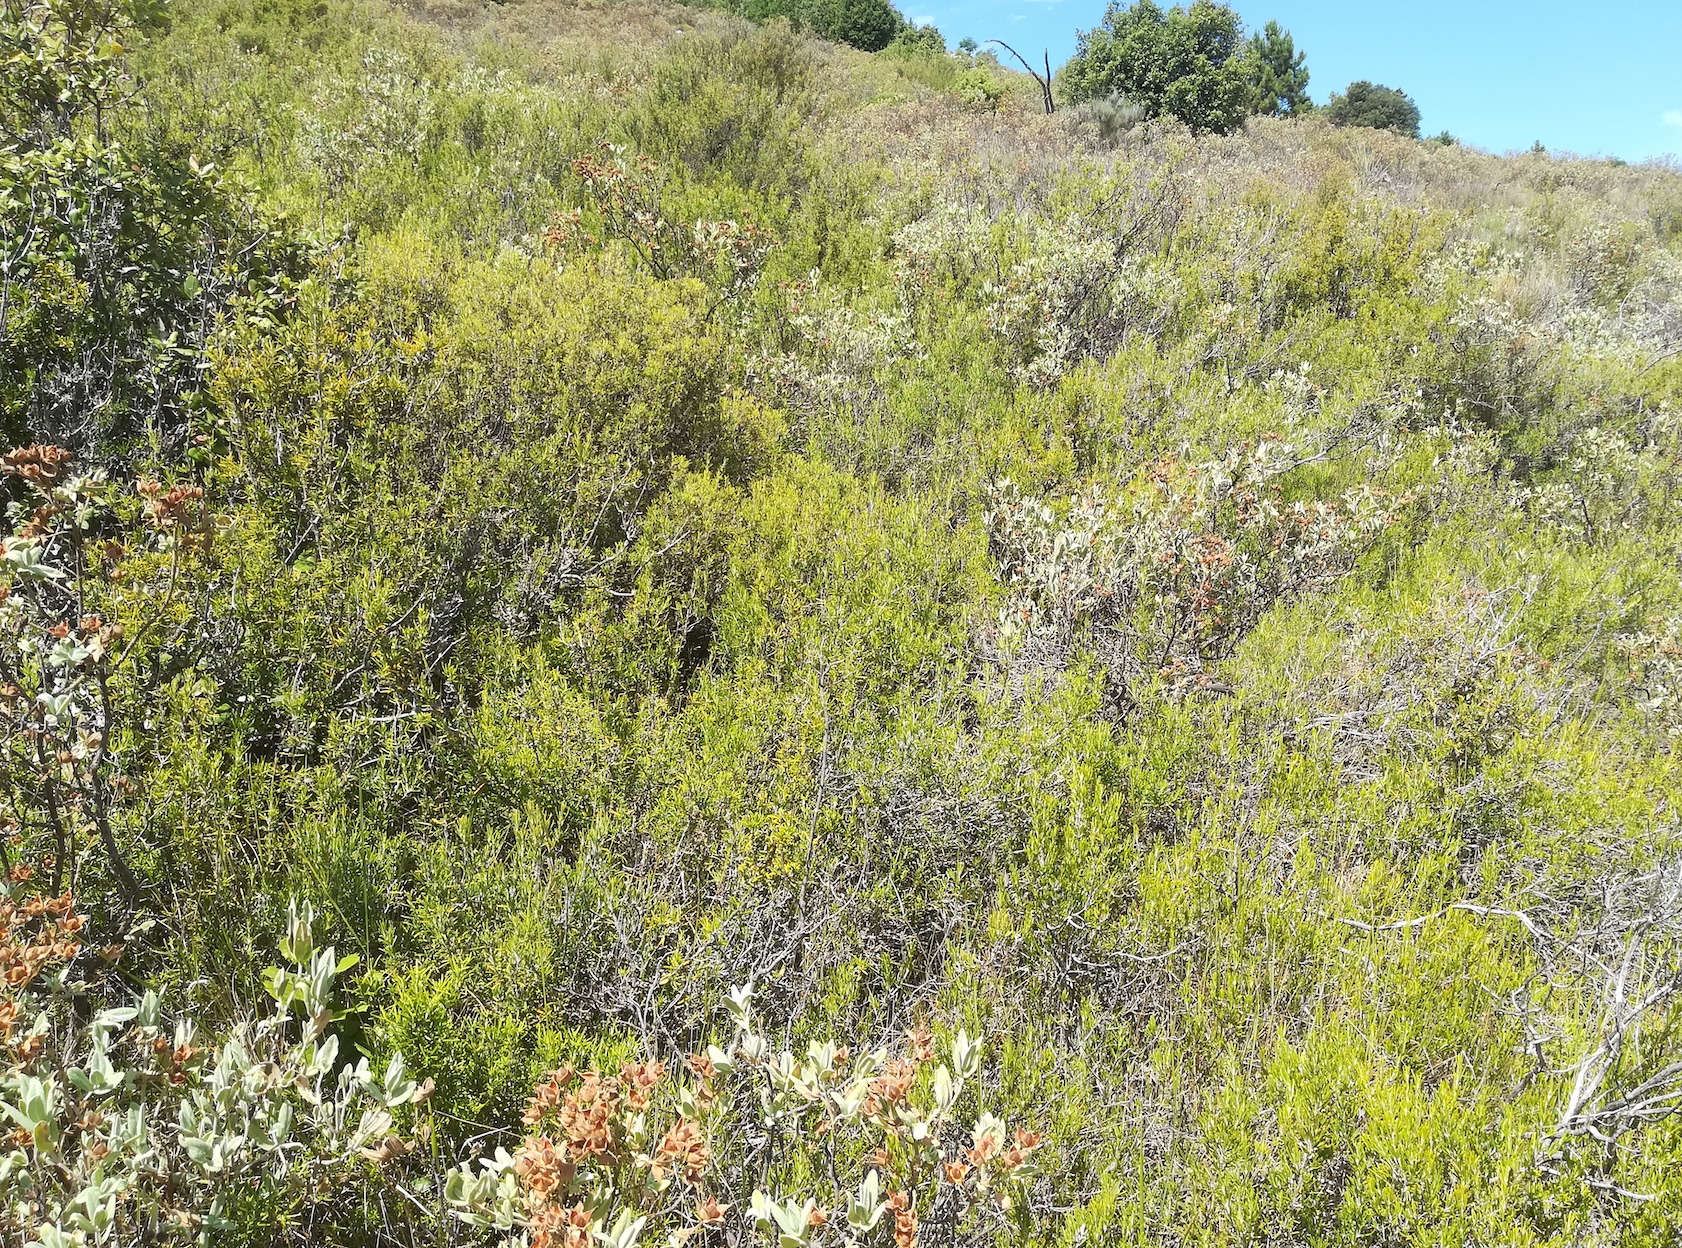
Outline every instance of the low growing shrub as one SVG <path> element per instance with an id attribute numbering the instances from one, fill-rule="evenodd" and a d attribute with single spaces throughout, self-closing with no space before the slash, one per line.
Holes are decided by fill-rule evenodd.
<path id="1" fill-rule="evenodd" d="M 669 1243 L 738 1242 L 729 1225 L 743 1221 L 776 1248 L 880 1244 L 912 1248 L 933 1228 L 933 1242 L 992 1242 L 1009 1214 L 1027 1215 L 1022 1196 L 1041 1138 L 982 1109 L 965 1128 L 956 1111 L 980 1073 L 981 1044 L 959 1030 L 941 1061 L 926 1030 L 911 1031 L 900 1056 L 881 1049 L 857 1055 L 831 1041 L 810 1043 L 804 1056 L 774 1048 L 754 1021 L 751 984 L 729 996 L 733 1036 L 668 1067 L 660 1061 L 624 1063 L 618 1076 L 561 1068 L 538 1086 L 523 1118 L 532 1133 L 517 1150 L 456 1168 L 444 1190 L 458 1216 L 476 1226 L 495 1228 L 534 1248 L 628 1248 L 663 1233 Z"/>
<path id="2" fill-rule="evenodd" d="M 0 887 L 0 1038 L 6 1049 L 0 1108 L 11 1128 L 0 1144 L 0 1231 L 8 1243 L 46 1248 L 216 1242 L 221 1233 L 278 1225 L 311 1203 L 324 1201 L 416 1147 L 398 1131 L 395 1111 L 425 1103 L 431 1087 L 408 1078 L 398 1056 L 379 1075 L 366 1061 L 341 1061 L 333 1007 L 336 978 L 355 963 L 318 944 L 310 907 L 292 907 L 281 951 L 288 966 L 267 972 L 273 1009 L 216 1039 L 203 1038 L 189 1017 L 170 1018 L 157 992 L 147 991 L 130 1004 L 90 1010 L 90 1000 L 119 994 L 109 974 L 122 949 L 84 949 L 85 923 L 71 894 L 43 895 L 30 868 L 14 863 Z"/>
<path id="3" fill-rule="evenodd" d="M 1380 530 L 1392 522 L 1394 500 L 1366 485 L 1332 502 L 1284 501 L 1281 482 L 1299 463 L 1292 447 L 1278 438 L 1232 448 L 1220 459 L 1194 465 L 1175 455 L 1153 463 L 1118 489 L 1094 488 L 1077 497 L 1061 512 L 1038 498 L 1025 496 L 1007 479 L 994 484 L 987 518 L 992 546 L 1010 595 L 1000 614 L 1000 635 L 1032 655 L 1066 661 L 1076 650 L 1088 650 L 1126 687 L 1154 674 L 1176 691 L 1208 686 L 1207 665 L 1228 656 L 1270 607 L 1339 580 Z"/>

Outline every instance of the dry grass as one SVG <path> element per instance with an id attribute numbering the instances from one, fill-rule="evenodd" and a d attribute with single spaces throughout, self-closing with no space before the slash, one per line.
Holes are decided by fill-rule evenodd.
<path id="1" fill-rule="evenodd" d="M 490 0 L 402 0 L 401 10 L 443 32 L 461 51 L 472 50 L 482 59 L 496 59 L 496 49 L 517 50 L 521 63 L 562 76 L 581 73 L 610 79 L 621 75 L 629 63 L 650 64 L 676 39 L 696 35 L 739 35 L 750 27 L 745 21 L 722 12 L 679 5 L 620 0 L 516 0 L 508 4 Z"/>

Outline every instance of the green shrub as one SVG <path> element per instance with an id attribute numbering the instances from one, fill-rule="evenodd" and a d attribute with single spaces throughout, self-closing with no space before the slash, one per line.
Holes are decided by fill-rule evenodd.
<path id="1" fill-rule="evenodd" d="M 0 45 L 8 48 L 7 71 L 0 85 L 0 124 L 10 140 L 0 155 L 0 229 L 6 269 L 0 280 L 0 427 L 11 441 L 46 440 L 103 452 L 128 447 L 141 435 L 164 439 L 179 456 L 202 405 L 201 385 L 210 327 L 220 317 L 271 313 L 300 259 L 284 228 L 272 230 L 249 193 L 209 162 L 201 163 L 189 151 L 123 132 L 124 40 L 134 38 L 149 10 L 126 3 L 88 8 L 10 2 L 0 12 Z"/>
<path id="2" fill-rule="evenodd" d="M 726 7 L 740 15 L 761 23 L 781 18 L 789 20 L 832 42 L 847 44 L 868 52 L 881 52 L 913 29 L 889 0 L 726 0 Z"/>
<path id="3" fill-rule="evenodd" d="M 1141 0 L 1127 8 L 1112 0 L 1100 25 L 1080 35 L 1080 48 L 1059 73 L 1063 93 L 1073 102 L 1103 99 L 1118 94 L 1146 110 L 1148 117 L 1175 116 L 1197 132 L 1228 133 L 1242 122 L 1250 103 L 1242 52 L 1241 23 L 1234 10 L 1209 0 L 1197 0 L 1189 8 L 1175 7 L 1165 13 L 1151 0 Z"/>
<path id="4" fill-rule="evenodd" d="M 1410 138 L 1419 138 L 1420 115 L 1417 106 L 1403 91 L 1358 80 L 1350 85 L 1343 94 L 1334 93 L 1326 108 L 1326 116 L 1336 127 L 1355 126 L 1394 131 Z"/>
<path id="5" fill-rule="evenodd" d="M 112 1214 L 222 1202 L 218 1244 L 487 1244 L 505 1237 L 835 1243 L 1059 1243 L 1670 1243 L 1678 1214 L 1675 741 L 1682 180 L 1666 168 L 1485 154 L 1367 129 L 1264 116 L 1217 137 L 1108 93 L 1056 119 L 1024 107 L 995 61 L 909 31 L 882 57 L 822 46 L 792 23 L 652 6 L 390 8 L 180 0 L 110 45 L 54 44 L 23 28 L 104 30 L 99 8 L 9 9 L 10 53 L 116 78 L 69 130 L 126 189 L 71 200 L 143 208 L 117 274 L 167 316 L 84 324 L 87 229 L 11 272 L 6 371 L 21 428 L 119 357 L 112 403 L 74 410 L 75 447 L 25 443 L 0 463 L 0 862 L 14 895 L 0 996 L 42 1018 L 55 1072 L 9 1033 L 0 1069 L 63 1088 L 56 1155 L 0 1135 L 5 1242 L 41 1239 L 23 1190 L 74 1199 L 114 1121 L 81 1121 L 98 1021 L 158 994 L 169 1028 L 106 1036 L 174 1184 L 133 1182 Z M 213 1085 L 230 1046 L 294 1074 L 317 1019 L 257 1011 L 294 896 L 329 922 L 350 974 L 320 1101 L 355 1111 L 315 1131 L 305 1093 L 247 1072 L 256 1117 L 293 1107 L 283 1167 L 248 1134 L 218 1190 L 182 1143 L 180 1105 Z M 1184 46 L 1194 78 L 1238 73 L 1251 110 L 1264 53 L 1285 112 L 1300 63 L 1282 35 L 1251 41 L 1208 6 L 1215 39 Z M 989 1041 L 949 1111 L 911 1045 L 838 1061 L 825 1045 L 916 1026 Z M 983 1111 L 1042 1133 L 1017 1182 L 967 1169 Z M 7 95 L 19 140 L 4 228 L 37 211 L 41 100 Z M 209 1055 L 164 1087 L 156 1044 L 189 1018 Z M 542 1073 L 571 1066 L 612 1104 L 578 1156 L 562 1121 L 603 1107 Z M 428 1100 L 386 1111 L 365 1094 L 398 1055 Z M 214 162 L 180 214 L 128 192 Z M 916 1072 L 899 1101 L 853 1102 L 904 1053 Z M 753 982 L 747 1027 L 717 1014 L 732 985 Z M 348 1148 L 364 1107 L 392 1114 L 390 1132 Z M 680 1060 L 713 1044 L 736 1065 L 703 1078 Z M 1160 14 L 1154 38 L 1196 34 L 1192 11 Z M 4 1133 L 33 1111 L 13 1079 Z"/>
<path id="6" fill-rule="evenodd" d="M 517 1153 L 455 1168 L 446 1180 L 445 1197 L 473 1226 L 527 1229 L 534 1244 L 584 1245 L 599 1239 L 627 1248 L 662 1230 L 688 1238 L 743 1220 L 777 1248 L 892 1240 L 903 1248 L 931 1230 L 975 1234 L 1007 1227 L 1030 1177 L 1041 1134 L 1019 1128 L 1012 1137 L 1002 1119 L 983 1109 L 966 1134 L 958 1128 L 956 1109 L 980 1074 L 980 1044 L 959 1030 L 944 1061 L 936 1062 L 932 1036 L 919 1027 L 907 1033 L 904 1055 L 889 1058 L 886 1047 L 857 1055 L 831 1041 L 810 1043 L 804 1056 L 777 1050 L 754 1025 L 751 984 L 729 994 L 734 1034 L 676 1062 L 625 1062 L 618 1077 L 563 1067 L 539 1083 L 522 1119 L 531 1132 Z M 779 1138 L 778 1194 L 765 1188 L 766 1172 L 753 1164 L 772 1134 Z M 856 1183 L 836 1177 L 836 1153 L 861 1174 Z"/>
<path id="7" fill-rule="evenodd" d="M 995 107 L 1004 94 L 1004 88 L 985 69 L 973 68 L 961 72 L 956 83 L 956 91 L 960 98 L 969 103 L 990 109 Z"/>
<path id="8" fill-rule="evenodd" d="M 0 959 L 28 974 L 10 974 L 0 996 L 0 1035 L 11 1054 L 0 1087 L 11 1128 L 0 1163 L 0 1224 L 13 1242 L 55 1248 L 91 1243 L 208 1243 L 222 1235 L 283 1227 L 315 1205 L 362 1186 L 381 1168 L 418 1147 L 396 1122 L 430 1134 L 430 1115 L 421 1110 L 432 1089 L 407 1077 L 399 1057 L 378 1074 L 366 1060 L 342 1061 L 333 1025 L 335 980 L 356 961 L 317 946 L 311 910 L 292 908 L 281 952 L 289 966 L 268 972 L 273 1010 L 218 1037 L 206 1036 L 189 1017 L 170 1019 L 157 992 L 80 1018 L 76 1000 L 96 985 L 75 976 L 83 921 L 69 895 L 44 899 L 16 869 L 0 890 Z M 108 950 L 104 962 L 114 963 L 121 950 Z"/>

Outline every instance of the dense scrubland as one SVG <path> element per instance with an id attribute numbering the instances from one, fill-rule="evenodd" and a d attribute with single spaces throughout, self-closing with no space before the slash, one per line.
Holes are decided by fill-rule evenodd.
<path id="1" fill-rule="evenodd" d="M 1038 85 L 983 58 L 904 46 L 874 56 L 716 12 L 631 4 L 177 0 L 167 8 L 8 2 L 0 90 L 0 403 L 10 507 L 0 619 L 6 812 L 0 1237 L 7 1243 L 604 1244 L 1666 1244 L 1682 1221 L 1682 847 L 1676 743 L 1682 732 L 1682 174 L 1536 153 L 1502 157 L 1305 119 L 1257 119 L 1221 138 L 1088 107 L 1043 115 Z"/>

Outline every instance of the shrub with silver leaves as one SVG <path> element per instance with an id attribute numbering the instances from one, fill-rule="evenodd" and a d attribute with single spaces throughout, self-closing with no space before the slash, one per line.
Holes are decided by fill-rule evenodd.
<path id="1" fill-rule="evenodd" d="M 345 1187 L 414 1146 L 397 1133 L 394 1110 L 426 1100 L 431 1088 L 408 1079 L 399 1056 L 378 1073 L 366 1061 L 344 1062 L 331 1027 L 336 978 L 353 962 L 318 944 L 309 907 L 292 908 L 282 950 L 288 965 L 267 975 L 273 1010 L 216 1039 L 201 1038 L 190 1018 L 171 1018 L 159 994 L 148 991 L 136 1002 L 83 1016 L 77 1005 L 95 986 L 87 978 L 116 959 L 117 949 L 95 957 L 77 942 L 84 925 L 69 895 L 45 899 L 31 889 L 31 872 L 20 866 L 0 889 L 0 958 L 7 972 L 0 990 L 0 1040 L 7 1062 L 0 1084 L 0 1108 L 11 1129 L 0 1144 L 0 1237 L 5 1243 L 47 1247 L 216 1242 L 217 1232 L 278 1220 Z"/>

